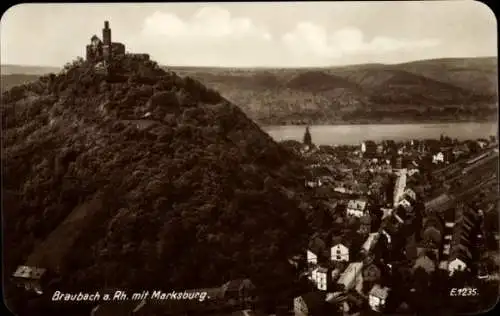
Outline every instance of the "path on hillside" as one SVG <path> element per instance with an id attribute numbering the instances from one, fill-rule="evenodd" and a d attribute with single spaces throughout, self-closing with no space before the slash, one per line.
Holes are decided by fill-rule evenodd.
<path id="1" fill-rule="evenodd" d="M 63 258 L 70 250 L 72 246 L 81 233 L 91 233 L 87 228 L 93 217 L 98 211 L 102 209 L 102 200 L 94 196 L 93 198 L 75 208 L 64 220 L 58 227 L 56 227 L 42 243 L 36 246 L 26 261 L 26 265 L 30 266 L 34 266 L 51 269 L 53 271 L 58 271 Z"/>

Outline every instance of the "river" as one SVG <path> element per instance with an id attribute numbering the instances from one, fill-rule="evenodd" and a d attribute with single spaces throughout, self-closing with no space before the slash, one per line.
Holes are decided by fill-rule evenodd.
<path id="1" fill-rule="evenodd" d="M 413 139 L 428 139 L 432 138 L 437 139 L 442 134 L 449 137 L 461 140 L 482 138 L 486 138 L 492 135 L 497 135 L 497 123 L 493 122 L 469 123 L 464 123 L 411 124 L 384 124 L 378 125 L 374 124 L 360 125 L 313 125 L 309 127 L 313 142 L 318 145 L 347 145 L 358 144 L 365 140 L 381 141 L 391 139 L 397 141 L 401 141 Z M 305 130 L 305 126 L 265 126 L 261 128 L 277 141 L 288 140 L 293 140 L 302 141 Z"/>

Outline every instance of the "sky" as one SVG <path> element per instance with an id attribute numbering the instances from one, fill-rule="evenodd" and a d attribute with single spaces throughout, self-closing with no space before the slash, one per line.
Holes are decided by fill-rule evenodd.
<path id="1" fill-rule="evenodd" d="M 163 65 L 180 66 L 237 67 L 315 67 L 367 63 L 397 63 L 431 58 L 497 56 L 497 32 L 495 15 L 484 3 L 470 0 L 445 1 L 315 2 L 269 2 L 211 3 L 99 4 L 22 4 L 11 7 L 2 16 L 0 26 L 0 64 L 61 66 L 79 56 L 85 57 L 85 47 L 94 33 L 102 38 L 103 21 L 108 19 L 112 32 L 112 41 L 124 43 L 128 51 L 136 53 L 149 53 L 152 59 Z"/>

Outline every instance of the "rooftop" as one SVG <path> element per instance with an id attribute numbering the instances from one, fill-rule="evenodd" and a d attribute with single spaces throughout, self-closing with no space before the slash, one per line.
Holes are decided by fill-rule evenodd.
<path id="1" fill-rule="evenodd" d="M 382 299 L 386 299 L 388 296 L 389 288 L 387 287 L 382 287 L 378 284 L 375 284 L 370 291 L 369 295 L 372 296 L 374 296 Z"/>
<path id="2" fill-rule="evenodd" d="M 19 266 L 13 275 L 14 277 L 30 279 L 40 279 L 45 272 L 46 272 L 46 269 L 27 266 Z"/>

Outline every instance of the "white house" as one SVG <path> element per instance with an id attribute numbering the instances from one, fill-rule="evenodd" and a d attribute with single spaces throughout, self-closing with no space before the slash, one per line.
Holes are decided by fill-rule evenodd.
<path id="1" fill-rule="evenodd" d="M 333 190 L 336 192 L 342 193 L 346 193 L 347 192 L 346 188 L 342 187 L 337 187 Z"/>
<path id="2" fill-rule="evenodd" d="M 456 259 L 451 260 L 448 265 L 448 271 L 450 275 L 450 277 L 454 273 L 458 271 L 465 271 L 467 267 L 466 263 L 459 258 L 454 258 Z"/>
<path id="3" fill-rule="evenodd" d="M 316 254 L 310 250 L 307 250 L 306 256 L 307 258 L 307 262 L 308 264 L 312 264 L 314 265 L 318 263 L 318 258 L 317 254 Z"/>
<path id="4" fill-rule="evenodd" d="M 363 262 L 351 262 L 347 267 L 341 275 L 336 284 L 342 285 L 345 291 L 352 290 L 350 289 L 361 287 L 363 280 L 362 276 Z"/>
<path id="5" fill-rule="evenodd" d="M 369 304 L 371 308 L 375 311 L 376 311 L 380 312 L 385 306 L 388 295 L 389 289 L 388 287 L 381 287 L 380 285 L 376 284 L 375 284 L 369 293 Z"/>
<path id="6" fill-rule="evenodd" d="M 484 149 L 488 144 L 487 142 L 480 140 L 478 141 L 477 142 L 477 143 L 481 149 Z"/>
<path id="7" fill-rule="evenodd" d="M 306 187 L 314 188 L 317 187 L 321 187 L 323 184 L 321 180 L 322 179 L 318 179 L 315 181 L 306 181 Z"/>
<path id="8" fill-rule="evenodd" d="M 403 196 L 403 195 L 405 191 L 407 178 L 406 173 L 407 169 L 401 169 L 395 183 L 394 188 L 394 206 L 396 207 Z"/>
<path id="9" fill-rule="evenodd" d="M 319 290 L 325 291 L 327 290 L 328 276 L 328 269 L 322 267 L 318 267 L 312 271 L 312 275 L 311 278 L 313 282 L 314 282 Z"/>
<path id="10" fill-rule="evenodd" d="M 342 243 L 337 243 L 331 247 L 331 260 L 336 262 L 340 262 L 343 261 L 348 262 L 349 260 L 349 248 L 345 245 Z"/>
<path id="11" fill-rule="evenodd" d="M 366 146 L 365 142 L 362 142 L 361 145 L 361 152 L 364 153 L 366 152 Z"/>
<path id="12" fill-rule="evenodd" d="M 433 156 L 433 162 L 434 164 L 443 163 L 444 161 L 444 154 L 441 152 L 438 153 L 434 155 Z"/>
<path id="13" fill-rule="evenodd" d="M 377 242 L 379 237 L 379 234 L 381 233 L 376 232 L 374 233 L 370 233 L 365 241 L 362 246 L 361 250 L 365 253 L 369 253 L 370 251 Z"/>
<path id="14" fill-rule="evenodd" d="M 347 209 L 347 215 L 352 216 L 358 217 L 359 218 L 365 215 L 366 207 L 367 202 L 362 200 L 351 200 L 348 202 Z"/>

